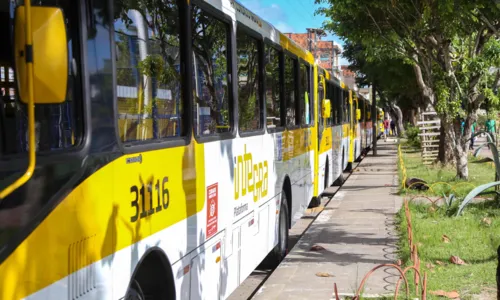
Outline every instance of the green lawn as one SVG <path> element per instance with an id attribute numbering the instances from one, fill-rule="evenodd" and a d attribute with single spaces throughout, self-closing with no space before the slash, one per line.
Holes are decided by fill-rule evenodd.
<path id="1" fill-rule="evenodd" d="M 496 287 L 497 248 L 500 244 L 500 210 L 498 202 L 493 201 L 469 204 L 460 217 L 455 217 L 458 202 L 448 209 L 446 207 L 430 208 L 430 204 L 422 204 L 410 203 L 414 240 L 418 247 L 418 251 L 421 262 L 421 272 L 427 271 L 428 276 L 428 291 L 442 290 L 447 291 L 457 291 L 462 299 L 475 299 L 478 294 L 495 299 Z M 429 196 L 441 196 L 445 193 L 453 193 L 458 196 L 459 201 L 474 187 L 494 180 L 494 167 L 488 164 L 476 163 L 479 159 L 469 157 L 469 181 L 455 180 L 455 169 L 451 167 L 429 166 L 423 165 L 420 153 L 408 150 L 403 155 L 408 177 L 417 177 L 425 180 L 428 184 L 433 186 L 433 191 L 426 192 L 410 190 L 400 192 L 403 197 L 415 194 L 423 194 Z M 401 235 L 399 249 L 401 259 L 406 266 L 411 265 L 404 208 L 398 214 L 398 228 Z M 465 261 L 466 265 L 456 265 L 450 262 L 450 256 L 457 256 Z M 443 242 L 442 235 L 449 237 L 450 243 Z M 438 297 L 428 294 L 428 299 L 438 299 Z M 439 182 L 445 182 L 451 185 L 443 184 L 435 184 Z M 451 191 L 454 186 L 455 192 Z"/>
<path id="2" fill-rule="evenodd" d="M 469 181 L 456 180 L 456 169 L 452 166 L 442 167 L 438 165 L 424 165 L 422 161 L 421 154 L 415 150 L 403 152 L 403 156 L 404 164 L 406 168 L 408 177 L 414 177 L 422 179 L 432 186 L 432 189 L 424 193 L 420 191 L 411 190 L 401 191 L 405 194 L 422 194 L 440 196 L 444 193 L 449 194 L 454 187 L 453 193 L 457 196 L 464 196 L 475 187 L 482 184 L 494 181 L 494 167 L 489 163 L 478 163 L 482 159 L 469 156 Z"/>
<path id="3" fill-rule="evenodd" d="M 496 286 L 495 273 L 496 275 L 497 257 L 496 250 L 500 243 L 500 210 L 496 203 L 490 202 L 489 203 L 473 204 L 465 210 L 461 217 L 450 217 L 450 212 L 446 212 L 446 208 L 440 208 L 435 211 L 429 210 L 429 205 L 415 204 L 410 204 L 412 219 L 414 241 L 417 245 L 419 257 L 421 261 L 421 271 L 428 273 L 428 291 L 442 290 L 447 291 L 456 291 L 460 294 L 462 299 L 484 292 L 494 295 Z M 398 215 L 400 236 L 400 257 L 406 265 L 412 265 L 409 259 L 410 254 L 406 229 L 406 220 L 403 208 Z M 457 265 L 450 263 L 450 256 L 459 256 L 467 265 Z M 450 242 L 445 244 L 442 239 L 443 235 L 449 236 Z M 428 295 L 430 299 L 437 296 Z M 487 225 L 489 219 L 492 223 Z M 439 265 L 440 261 L 444 265 Z"/>

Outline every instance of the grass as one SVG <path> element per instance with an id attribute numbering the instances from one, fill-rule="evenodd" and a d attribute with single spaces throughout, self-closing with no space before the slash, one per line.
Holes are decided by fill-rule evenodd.
<path id="1" fill-rule="evenodd" d="M 495 298 L 496 285 L 497 249 L 500 244 L 500 208 L 497 201 L 491 201 L 469 204 L 460 217 L 455 217 L 459 202 L 476 186 L 494 181 L 495 171 L 494 166 L 487 163 L 477 163 L 482 159 L 469 156 L 469 181 L 456 180 L 456 171 L 453 166 L 423 165 L 420 151 L 406 150 L 402 155 L 408 178 L 416 177 L 424 180 L 433 188 L 427 191 L 407 190 L 400 192 L 404 195 L 422 194 L 428 196 L 441 196 L 453 193 L 459 199 L 450 209 L 444 206 L 431 209 L 430 204 L 410 203 L 414 240 L 418 248 L 422 274 L 427 271 L 428 279 L 428 291 L 443 290 L 447 292 L 456 291 L 460 294 L 460 299 L 471 299 L 480 294 Z M 400 236 L 399 254 L 404 266 L 412 265 L 407 233 L 407 222 L 403 207 L 398 214 L 398 225 Z M 450 262 L 450 256 L 459 256 L 467 265 L 456 265 Z M 443 234 L 450 238 L 450 243 L 445 243 L 442 238 Z M 436 299 L 439 297 L 428 294 L 428 299 Z M 414 278 L 412 273 L 408 279 Z M 400 179 L 402 174 L 400 165 Z"/>
<path id="2" fill-rule="evenodd" d="M 500 209 L 495 201 L 489 202 L 471 204 L 461 217 L 450 217 L 456 208 L 447 211 L 443 206 L 435 210 L 429 209 L 430 205 L 416 204 L 410 204 L 414 239 L 414 243 L 417 244 L 419 257 L 421 261 L 421 271 L 428 274 L 428 291 L 442 290 L 447 291 L 457 291 L 463 300 L 488 290 L 493 296 L 496 289 L 496 277 L 497 255 L 496 250 L 500 243 Z M 406 227 L 407 223 L 403 207 L 398 216 L 399 229 L 401 237 L 399 246 L 400 257 L 406 265 L 411 265 Z M 466 262 L 466 265 L 455 265 L 449 262 L 452 255 L 457 256 Z M 443 242 L 442 235 L 447 235 L 450 239 L 449 243 Z M 484 222 L 484 217 L 492 221 L 490 225 Z M 437 297 L 427 294 L 430 299 Z M 439 265 L 438 261 L 443 262 L 445 265 Z"/>
<path id="3" fill-rule="evenodd" d="M 453 193 L 457 196 L 463 197 L 476 186 L 494 181 L 495 167 L 488 163 L 478 163 L 482 159 L 469 156 L 469 180 L 456 180 L 456 170 L 454 166 L 424 165 L 419 151 L 414 151 L 408 150 L 403 153 L 403 159 L 407 172 L 408 178 L 416 177 L 425 180 L 432 188 L 427 191 L 407 190 L 401 192 L 404 194 L 421 194 L 439 196 L 443 196 L 443 193 L 448 194 Z M 402 177 L 400 170 L 400 179 Z"/>

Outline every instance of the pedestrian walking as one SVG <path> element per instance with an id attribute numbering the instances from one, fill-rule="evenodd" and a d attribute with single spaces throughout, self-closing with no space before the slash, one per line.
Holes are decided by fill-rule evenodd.
<path id="1" fill-rule="evenodd" d="M 386 117 L 383 124 L 384 124 L 384 141 L 387 141 L 387 136 L 389 135 L 389 131 L 390 123 L 387 117 Z"/>
<path id="2" fill-rule="evenodd" d="M 391 135 L 396 136 L 396 132 L 395 127 L 396 129 L 396 125 L 393 119 L 391 119 L 390 124 L 391 131 Z"/>
<path id="3" fill-rule="evenodd" d="M 485 128 L 487 133 L 489 133 L 492 139 L 492 142 L 495 143 L 496 139 L 495 126 L 496 128 L 495 120 L 488 118 L 485 124 Z M 489 148 L 490 148 L 489 144 L 488 147 Z"/>
<path id="4" fill-rule="evenodd" d="M 473 150 L 474 144 L 476 137 L 474 136 L 475 132 L 475 131 L 477 124 L 478 123 L 474 122 L 471 127 L 471 137 L 469 147 L 470 150 Z"/>

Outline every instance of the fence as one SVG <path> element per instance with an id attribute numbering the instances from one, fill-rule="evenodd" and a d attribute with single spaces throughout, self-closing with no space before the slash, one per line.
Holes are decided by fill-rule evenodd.
<path id="1" fill-rule="evenodd" d="M 422 157 L 424 164 L 432 164 L 436 159 L 438 155 L 439 141 L 441 123 L 439 118 L 437 118 L 437 113 L 429 111 L 430 112 L 423 112 L 421 115 L 421 121 L 416 123 L 421 132 L 419 135 L 421 139 Z"/>

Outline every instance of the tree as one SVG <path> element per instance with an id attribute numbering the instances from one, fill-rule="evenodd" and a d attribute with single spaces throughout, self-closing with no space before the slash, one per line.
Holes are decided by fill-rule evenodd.
<path id="1" fill-rule="evenodd" d="M 328 3 L 328 7 L 318 10 L 332 20 L 325 23 L 325 28 L 348 40 L 361 44 L 367 51 L 371 51 L 374 56 L 381 55 L 398 58 L 412 65 L 416 82 L 425 101 L 434 107 L 441 119 L 445 135 L 446 148 L 452 150 L 453 156 L 447 157 L 456 163 L 457 178 L 468 178 L 467 153 L 467 142 L 471 135 L 470 126 L 477 117 L 477 110 L 491 89 L 487 84 L 490 67 L 498 66 L 500 52 L 498 43 L 500 24 L 500 3 L 490 0 L 469 1 L 465 0 L 396 0 L 392 1 L 376 0 L 315 0 L 319 3 Z M 461 119 L 465 120 L 465 134 L 461 135 Z"/>
<path id="2" fill-rule="evenodd" d="M 401 59 L 387 56 L 374 56 L 368 51 L 364 51 L 363 46 L 347 40 L 344 49 L 343 56 L 349 60 L 350 64 L 349 68 L 357 74 L 356 80 L 359 85 L 366 85 L 372 83 L 376 83 L 382 105 L 388 108 L 396 123 L 400 135 L 404 134 L 403 119 L 403 114 L 400 106 L 407 107 L 416 107 L 421 106 L 419 99 L 420 92 L 416 83 L 413 71 L 412 66 Z"/>

